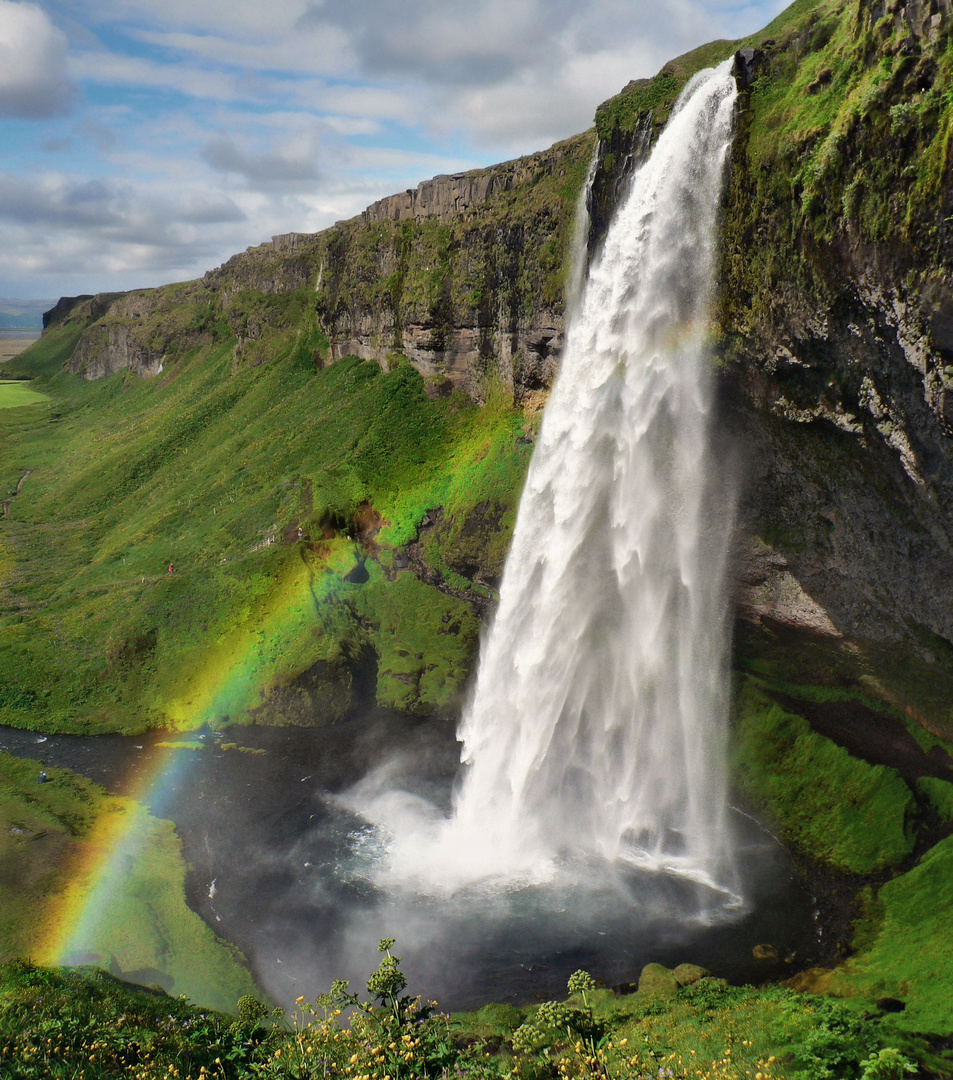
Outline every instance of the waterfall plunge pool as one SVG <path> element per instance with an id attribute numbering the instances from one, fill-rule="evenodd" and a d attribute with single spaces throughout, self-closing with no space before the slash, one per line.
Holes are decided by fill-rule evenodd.
<path id="1" fill-rule="evenodd" d="M 753 960 L 752 947 L 764 943 L 799 961 L 816 954 L 818 934 L 812 900 L 799 883 L 780 846 L 750 815 L 732 812 L 747 908 L 702 922 L 692 915 L 700 902 L 698 887 L 685 879 L 591 861 L 564 866 L 550 882 L 504 887 L 489 880 L 450 894 L 382 885 L 374 872 L 386 855 L 386 838 L 344 805 L 341 795 L 385 763 L 392 789 L 447 809 L 460 755 L 452 720 L 420 721 L 374 708 L 320 729 L 233 727 L 217 732 L 82 737 L 0 729 L 0 749 L 53 766 L 71 769 L 120 794 L 135 788 L 139 775 L 154 768 L 155 754 L 166 753 L 168 782 L 155 784 L 146 800 L 152 812 L 175 822 L 189 867 L 186 884 L 188 902 L 219 935 L 241 948 L 261 989 L 286 1007 L 301 995 L 311 999 L 342 977 L 360 989 L 377 963 L 378 939 L 394 936 L 413 991 L 456 1010 L 494 1001 L 523 1002 L 564 995 L 567 976 L 580 967 L 612 987 L 635 982 L 644 963 L 697 963 L 736 983 L 784 975 L 785 967 L 765 967 Z M 161 752 L 158 744 L 188 740 L 194 747 Z"/>

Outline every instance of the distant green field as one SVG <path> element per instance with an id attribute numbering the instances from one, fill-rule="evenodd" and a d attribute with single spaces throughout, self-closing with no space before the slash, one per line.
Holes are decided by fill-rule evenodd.
<path id="1" fill-rule="evenodd" d="M 5 409 L 31 405 L 36 405 L 50 400 L 48 396 L 31 389 L 27 383 L 20 381 L 0 381 L 0 409 Z"/>

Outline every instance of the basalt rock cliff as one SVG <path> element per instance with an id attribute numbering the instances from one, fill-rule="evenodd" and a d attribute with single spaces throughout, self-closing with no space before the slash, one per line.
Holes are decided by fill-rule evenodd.
<path id="1" fill-rule="evenodd" d="M 270 347 L 261 339 L 293 325 L 273 299 L 304 290 L 310 295 L 329 345 L 321 363 L 352 355 L 386 364 L 388 356 L 403 355 L 429 380 L 434 394 L 460 387 L 477 400 L 483 397 L 488 380 L 502 379 L 518 398 L 551 384 L 564 334 L 565 256 L 572 231 L 577 197 L 585 179 L 593 142 L 590 132 L 526 158 L 461 175 L 435 177 L 410 190 L 379 201 L 357 217 L 318 234 L 287 233 L 237 255 L 199 281 L 170 292 L 151 290 L 114 298 L 106 314 L 78 305 L 73 316 L 94 317 L 70 360 L 70 370 L 91 379 L 126 368 L 142 375 L 157 374 L 169 359 L 196 341 L 204 326 L 183 326 L 174 313 L 185 304 L 203 306 L 225 318 L 236 339 L 236 364 L 266 362 Z"/>

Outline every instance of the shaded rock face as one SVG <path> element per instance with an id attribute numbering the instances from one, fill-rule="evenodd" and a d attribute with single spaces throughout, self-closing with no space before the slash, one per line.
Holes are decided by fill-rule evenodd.
<path id="1" fill-rule="evenodd" d="M 576 202 L 591 156 L 591 137 L 583 136 L 540 154 L 465 176 L 440 177 L 369 207 L 358 223 L 343 223 L 323 235 L 315 293 L 320 322 L 329 339 L 332 359 L 351 354 L 385 363 L 394 352 L 405 355 L 430 383 L 434 393 L 457 388 L 481 402 L 489 382 L 501 380 L 518 400 L 551 384 L 564 341 L 563 291 L 568 272 L 564 259 L 574 224 Z"/>
<path id="2" fill-rule="evenodd" d="M 169 357 L 176 357 L 196 342 L 198 329 L 181 318 L 185 305 L 194 304 L 199 287 L 193 283 L 167 290 L 145 290 L 121 294 L 100 294 L 73 306 L 63 317 L 67 320 L 84 319 L 90 323 L 84 331 L 69 361 L 69 371 L 92 381 L 127 369 L 141 377 L 151 377 L 161 373 Z"/>
<path id="3" fill-rule="evenodd" d="M 333 360 L 353 354 L 363 359 L 379 361 L 389 353 L 403 353 L 424 377 L 431 380 L 434 394 L 459 389 L 479 401 L 482 395 L 482 385 L 489 365 L 502 375 L 518 401 L 535 389 L 548 388 L 555 376 L 564 341 L 564 323 L 561 315 L 550 311 L 531 321 L 530 326 L 506 330 L 477 324 L 438 329 L 429 323 L 407 325 L 398 332 L 391 326 L 382 326 L 370 315 L 355 319 L 345 326 L 339 325 L 331 346 Z"/>
<path id="4" fill-rule="evenodd" d="M 646 113 L 631 131 L 615 128 L 608 139 L 600 139 L 596 151 L 596 163 L 588 196 L 587 208 L 589 220 L 589 231 L 587 245 L 590 258 L 594 255 L 605 236 L 615 210 L 626 194 L 633 174 L 650 152 L 655 131 L 651 113 Z"/>
<path id="5" fill-rule="evenodd" d="M 745 96 L 726 190 L 722 293 L 719 302 L 722 332 L 722 427 L 740 446 L 742 489 L 736 599 L 740 616 L 752 622 L 792 626 L 816 635 L 882 642 L 907 641 L 923 652 L 931 634 L 953 641 L 953 336 L 953 242 L 927 220 L 921 229 L 914 215 L 903 236 L 899 211 L 895 216 L 896 234 L 873 239 L 835 187 L 829 204 L 797 218 L 790 194 L 769 176 L 767 163 L 756 172 L 750 167 L 751 111 Z M 897 153 L 894 117 L 919 90 L 912 73 L 931 67 L 927 38 L 937 36 L 947 5 L 864 3 L 858 22 L 871 28 L 888 16 L 907 33 L 893 61 L 897 75 L 882 108 L 879 132 L 871 118 L 843 129 L 844 172 L 849 181 L 865 156 Z M 766 57 L 760 70 L 766 79 L 792 77 L 783 57 Z M 946 183 L 929 218 L 949 216 L 953 195 Z M 792 169 L 795 184 L 805 175 L 802 164 L 814 150 L 809 143 Z M 881 181 L 899 190 L 910 182 L 899 175 Z"/>
<path id="6" fill-rule="evenodd" d="M 867 25 L 871 26 L 889 15 L 898 26 L 902 26 L 915 38 L 934 38 L 939 32 L 945 18 L 949 16 L 953 7 L 950 0 L 904 0 L 900 3 L 895 0 L 861 0 L 860 10 Z"/>
<path id="7" fill-rule="evenodd" d="M 317 316 L 328 343 L 328 361 L 350 354 L 388 366 L 395 354 L 405 355 L 428 381 L 428 393 L 437 394 L 459 389 L 481 402 L 490 383 L 501 380 L 518 400 L 551 384 L 563 343 L 563 253 L 568 249 L 577 199 L 591 154 L 592 138 L 587 133 L 535 155 L 472 173 L 436 177 L 409 191 L 378 201 L 358 217 L 318 234 L 288 233 L 238 254 L 188 287 L 180 300 L 221 314 L 237 341 L 236 362 L 244 362 L 247 343 L 254 343 L 252 364 L 268 361 L 267 338 L 291 325 L 271 299 L 300 293 Z M 182 328 L 158 326 L 154 313 L 170 304 L 153 290 L 111 300 L 83 335 L 70 366 L 72 371 L 95 379 L 126 368 L 142 375 L 156 374 L 177 350 Z"/>
<path id="8" fill-rule="evenodd" d="M 158 374 L 162 370 L 164 353 L 138 338 L 135 323 L 152 310 L 148 294 L 134 294 L 115 300 L 108 310 L 111 320 L 107 323 L 93 327 L 84 334 L 70 361 L 70 372 L 81 374 L 88 379 L 96 379 L 127 369 L 142 377 Z"/>
<path id="9" fill-rule="evenodd" d="M 441 175 L 423 182 L 413 189 L 379 200 L 362 213 L 363 222 L 396 221 L 411 220 L 417 222 L 429 217 L 444 221 L 485 202 L 494 192 L 510 190 L 517 179 L 516 170 L 503 167 L 474 174 Z"/>
<path id="10" fill-rule="evenodd" d="M 44 329 L 55 326 L 64 321 L 69 314 L 78 305 L 84 302 L 93 300 L 93 294 L 84 294 L 76 297 L 61 297 L 53 308 L 43 313 L 42 324 Z"/>

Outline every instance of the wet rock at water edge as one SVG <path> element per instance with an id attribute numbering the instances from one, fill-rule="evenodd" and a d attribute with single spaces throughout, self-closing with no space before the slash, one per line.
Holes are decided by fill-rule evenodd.
<path id="1" fill-rule="evenodd" d="M 773 946 L 769 944 L 758 944 L 752 950 L 752 954 L 755 960 L 759 963 L 767 965 L 775 965 L 780 963 L 780 956 L 777 949 Z"/>

